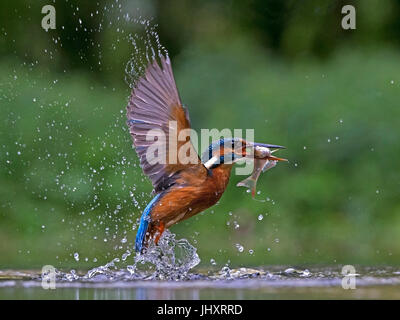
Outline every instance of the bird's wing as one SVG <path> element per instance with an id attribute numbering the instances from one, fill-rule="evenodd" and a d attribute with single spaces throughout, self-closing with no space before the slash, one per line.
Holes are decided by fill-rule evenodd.
<path id="1" fill-rule="evenodd" d="M 171 177 L 177 172 L 189 167 L 196 166 L 203 166 L 190 140 L 190 135 L 183 141 L 176 140 L 180 132 L 185 129 L 190 129 L 190 124 L 189 115 L 187 109 L 182 106 L 176 86 L 169 57 L 160 56 L 161 68 L 155 59 L 148 67 L 144 75 L 137 82 L 135 87 L 132 92 L 127 109 L 128 124 L 135 148 L 140 159 L 140 164 L 144 172 L 150 179 L 154 187 L 154 191 L 157 193 L 167 188 L 171 183 Z M 158 140 L 161 146 L 155 154 L 160 159 L 165 160 L 157 163 L 146 158 L 146 154 L 157 139 L 153 138 L 155 134 L 153 130 L 164 133 L 165 139 Z M 181 161 L 179 154 L 180 148 L 185 144 L 186 156 L 190 155 L 190 161 Z"/>

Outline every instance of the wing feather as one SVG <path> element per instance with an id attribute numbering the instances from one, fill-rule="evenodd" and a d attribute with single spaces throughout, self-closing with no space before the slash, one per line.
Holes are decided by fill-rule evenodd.
<path id="1" fill-rule="evenodd" d="M 132 92 L 127 108 L 128 125 L 143 171 L 150 179 L 154 187 L 154 191 L 158 193 L 168 187 L 174 179 L 172 179 L 175 174 L 186 168 L 199 166 L 199 172 L 203 172 L 200 166 L 204 168 L 204 174 L 206 174 L 206 170 L 195 151 L 193 145 L 190 145 L 192 149 L 191 155 L 195 154 L 195 158 L 188 164 L 181 163 L 178 156 L 176 163 L 172 163 L 169 158 L 169 136 L 170 130 L 176 138 L 183 129 L 190 129 L 190 123 L 188 110 L 182 106 L 176 86 L 169 57 L 160 56 L 161 66 L 155 61 L 149 64 L 143 77 L 138 80 L 135 87 Z M 151 130 L 160 130 L 165 134 L 164 148 L 159 151 L 166 158 L 166 163 L 160 163 L 152 164 L 147 161 L 146 156 L 147 150 L 155 142 L 157 136 L 156 131 Z M 179 154 L 179 148 L 184 144 L 191 140 L 189 136 L 185 141 L 177 141 L 177 154 Z M 173 128 L 168 121 L 176 121 L 177 125 L 176 132 L 171 131 Z"/>

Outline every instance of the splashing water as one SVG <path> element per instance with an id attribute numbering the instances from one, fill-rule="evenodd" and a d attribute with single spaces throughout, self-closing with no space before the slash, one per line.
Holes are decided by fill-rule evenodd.
<path id="1" fill-rule="evenodd" d="M 58 272 L 57 277 L 61 280 L 70 281 L 81 280 L 113 280 L 117 279 L 124 280 L 151 280 L 155 279 L 164 280 L 179 280 L 186 279 L 189 271 L 200 263 L 200 259 L 197 253 L 197 249 L 190 244 L 187 239 L 182 239 L 176 240 L 174 234 L 166 229 L 157 246 L 152 242 L 145 252 L 141 254 L 136 254 L 133 265 L 129 265 L 125 269 L 118 269 L 117 265 L 121 260 L 117 258 L 102 266 L 91 269 L 83 276 L 78 276 L 75 270 L 71 270 L 69 273 L 65 273 Z M 122 259 L 124 262 L 132 253 L 128 251 L 123 254 Z"/>
<path id="2" fill-rule="evenodd" d="M 137 254 L 135 258 L 135 263 L 131 269 L 133 273 L 140 272 L 143 267 L 156 270 L 149 278 L 154 279 L 166 279 L 171 280 L 184 279 L 189 271 L 200 263 L 200 259 L 197 253 L 197 249 L 190 244 L 187 239 L 182 239 L 176 240 L 174 234 L 166 230 L 160 240 L 157 246 L 152 243 L 143 254 Z"/>
<path id="3" fill-rule="evenodd" d="M 125 81 L 132 89 L 142 74 L 143 75 L 148 64 L 152 62 L 162 55 L 164 56 L 168 56 L 168 50 L 161 44 L 157 30 L 157 25 L 151 25 L 151 19 L 145 19 L 141 17 L 137 19 L 131 19 L 133 23 L 144 28 L 142 33 L 129 34 L 129 40 L 133 47 L 133 51 L 131 55 L 131 58 L 126 65 L 125 72 Z"/>

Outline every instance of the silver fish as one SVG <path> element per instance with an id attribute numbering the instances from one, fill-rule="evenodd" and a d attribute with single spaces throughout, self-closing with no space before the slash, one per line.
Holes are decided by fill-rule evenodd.
<path id="1" fill-rule="evenodd" d="M 257 181 L 261 173 L 266 171 L 276 166 L 278 161 L 287 161 L 287 159 L 279 158 L 272 156 L 273 150 L 272 152 L 269 148 L 257 146 L 254 149 L 254 168 L 252 174 L 247 178 L 238 183 L 237 186 L 241 186 L 246 187 L 251 190 L 252 197 L 254 198 L 256 193 L 256 187 Z"/>
<path id="2" fill-rule="evenodd" d="M 237 186 L 241 186 L 246 187 L 251 190 L 252 197 L 254 198 L 256 191 L 256 187 L 257 181 L 261 173 L 266 171 L 276 166 L 277 162 L 277 161 L 265 159 L 255 159 L 254 162 L 254 168 L 252 174 L 247 178 L 238 183 Z"/>

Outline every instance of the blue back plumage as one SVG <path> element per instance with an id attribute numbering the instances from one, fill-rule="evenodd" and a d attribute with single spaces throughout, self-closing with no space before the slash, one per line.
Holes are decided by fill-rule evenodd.
<path id="1" fill-rule="evenodd" d="M 162 194 L 160 193 L 155 196 L 146 207 L 142 214 L 140 221 L 139 227 L 136 235 L 135 246 L 135 250 L 140 253 L 142 249 L 146 234 L 148 226 L 151 220 L 151 219 L 150 215 L 153 207 Z"/>
<path id="2" fill-rule="evenodd" d="M 208 148 L 202 155 L 201 160 L 203 164 L 205 163 L 213 157 L 214 152 L 222 147 L 222 149 L 225 145 L 226 147 L 234 149 L 242 146 L 242 140 L 243 139 L 234 137 L 232 138 L 223 138 L 219 140 L 215 141 L 210 144 Z M 225 160 L 230 160 L 232 161 L 239 157 L 236 154 L 232 153 L 230 154 L 220 155 L 220 159 L 219 160 L 214 166 L 218 166 L 220 164 L 225 163 Z"/>

